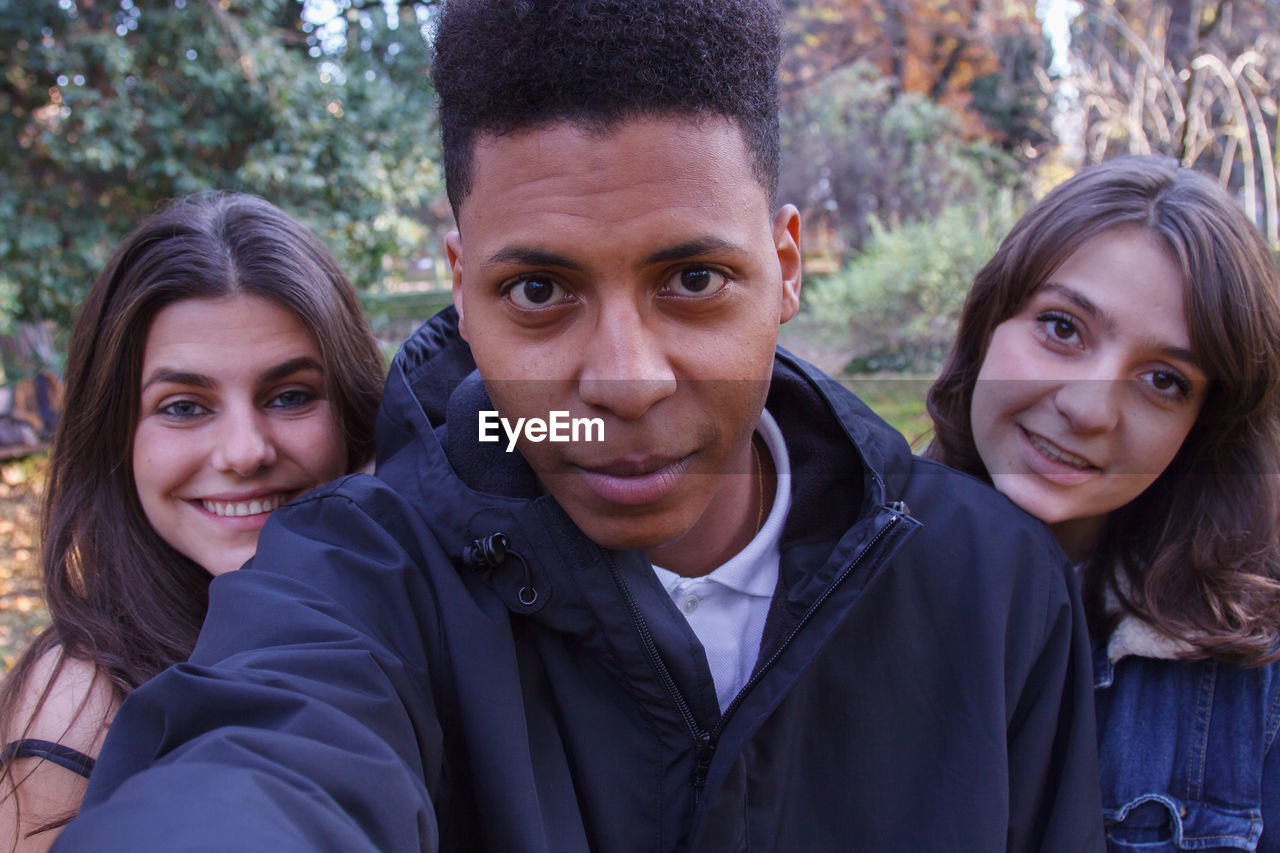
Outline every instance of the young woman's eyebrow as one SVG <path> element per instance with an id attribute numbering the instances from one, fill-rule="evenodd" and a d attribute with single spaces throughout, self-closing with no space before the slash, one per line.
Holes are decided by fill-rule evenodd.
<path id="1" fill-rule="evenodd" d="M 202 374 L 170 368 L 161 367 L 156 369 L 142 385 L 143 390 L 159 383 L 170 383 L 208 389 L 212 389 L 215 384 L 212 379 Z"/>
<path id="2" fill-rule="evenodd" d="M 1167 359 L 1173 361 L 1180 361 L 1197 371 L 1204 372 L 1202 367 L 1195 355 L 1190 349 L 1151 340 L 1148 344 L 1150 348 L 1158 352 Z"/>
<path id="3" fill-rule="evenodd" d="M 1074 304 L 1084 313 L 1101 325 L 1108 331 L 1114 330 L 1114 321 L 1111 316 L 1084 295 L 1066 285 L 1054 282 L 1049 282 L 1042 286 L 1041 291 L 1050 291 Z M 1152 339 L 1138 342 L 1142 348 L 1158 352 L 1167 359 L 1180 361 L 1197 370 L 1204 371 L 1193 352 L 1187 348 Z"/>
<path id="4" fill-rule="evenodd" d="M 259 383 L 266 384 L 278 381 L 300 371 L 311 369 L 323 373 L 324 369 L 322 365 L 314 359 L 306 356 L 302 356 L 285 361 L 260 373 L 258 379 Z"/>
<path id="5" fill-rule="evenodd" d="M 1081 311 L 1109 331 L 1114 330 L 1114 319 L 1085 295 L 1066 285 L 1051 281 L 1046 283 L 1040 288 L 1040 292 L 1051 292 L 1072 303 Z"/>

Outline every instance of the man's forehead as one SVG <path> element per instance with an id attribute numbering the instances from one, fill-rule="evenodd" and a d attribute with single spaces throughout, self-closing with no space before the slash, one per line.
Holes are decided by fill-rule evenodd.
<path id="1" fill-rule="evenodd" d="M 488 133 L 477 137 L 471 169 L 471 186 L 459 209 L 459 226 L 476 217 L 502 216 L 551 205 L 559 195 L 575 196 L 585 214 L 588 209 L 612 217 L 632 206 L 647 207 L 659 196 L 679 205 L 703 204 L 711 215 L 715 206 L 729 203 L 759 207 L 768 215 L 766 193 L 755 177 L 743 133 L 737 124 L 728 118 L 676 115 L 656 117 L 637 117 L 611 123 L 564 121 L 539 125 L 508 133 Z"/>

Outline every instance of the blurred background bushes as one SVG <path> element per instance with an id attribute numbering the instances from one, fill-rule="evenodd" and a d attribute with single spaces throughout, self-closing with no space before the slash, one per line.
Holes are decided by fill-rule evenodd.
<path id="1" fill-rule="evenodd" d="M 1280 78 L 1280 3 L 1266 0 L 783 0 L 789 45 L 781 75 L 784 161 L 779 198 L 802 208 L 806 265 L 805 313 L 793 334 L 837 348 L 836 368 L 930 372 L 945 349 L 968 280 L 1021 208 L 1084 163 L 1128 152 L 1157 152 L 1204 169 L 1232 190 L 1274 244 L 1280 244 L 1276 167 Z M 20 325 L 46 324 L 56 342 L 112 248 L 133 224 L 168 198 L 207 189 L 238 189 L 261 194 L 308 223 L 331 245 L 391 340 L 447 299 L 439 239 L 453 223 L 442 185 L 428 48 L 437 0 L 0 0 L 0 334 Z"/>

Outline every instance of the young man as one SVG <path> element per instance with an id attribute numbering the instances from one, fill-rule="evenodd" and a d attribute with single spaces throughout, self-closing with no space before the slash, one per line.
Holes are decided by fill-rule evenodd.
<path id="1" fill-rule="evenodd" d="M 775 348 L 779 325 L 797 312 L 800 285 L 799 220 L 791 205 L 776 211 L 778 11 L 766 0 L 453 0 L 439 20 L 434 78 L 441 97 L 447 180 L 459 227 L 447 240 L 456 308 L 430 320 L 398 354 L 379 421 L 379 477 L 351 477 L 279 511 L 263 531 L 252 566 L 213 583 L 209 618 L 193 660 L 138 690 L 118 715 L 81 816 L 63 836 L 64 849 L 259 849 L 561 851 L 1085 850 L 1101 845 L 1087 645 L 1068 566 L 1046 532 L 979 482 L 911 457 L 904 441 L 837 384 Z"/>

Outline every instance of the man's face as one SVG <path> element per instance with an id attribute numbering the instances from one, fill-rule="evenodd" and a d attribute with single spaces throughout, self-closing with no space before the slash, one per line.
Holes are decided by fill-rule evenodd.
<path id="1" fill-rule="evenodd" d="M 757 478 L 749 444 L 768 390 L 778 327 L 798 310 L 800 270 L 798 213 L 790 205 L 772 218 L 764 190 L 753 175 L 741 131 L 727 119 L 632 119 L 602 134 L 568 122 L 506 136 L 481 136 L 475 147 L 472 188 L 461 204 L 458 231 L 446 239 L 462 330 L 499 413 L 512 422 L 566 410 L 571 418 L 601 418 L 603 442 L 520 442 L 518 446 L 544 485 L 588 536 L 605 547 L 646 549 L 657 563 L 687 573 L 707 572 L 729 555 L 721 552 L 758 517 Z"/>

